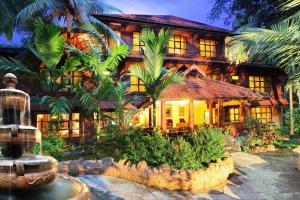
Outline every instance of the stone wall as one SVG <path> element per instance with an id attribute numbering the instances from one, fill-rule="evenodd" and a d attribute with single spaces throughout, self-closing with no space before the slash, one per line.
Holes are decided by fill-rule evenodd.
<path id="1" fill-rule="evenodd" d="M 133 164 L 128 161 L 121 160 L 118 162 L 114 162 L 112 158 L 104 158 L 100 160 L 84 160 L 64 161 L 60 163 L 58 172 L 72 175 L 93 174 L 117 177 L 142 184 L 151 187 L 169 190 L 180 190 L 196 192 L 204 191 L 213 189 L 226 183 L 229 175 L 234 172 L 234 167 L 232 158 L 229 156 L 221 160 L 219 160 L 215 163 L 210 163 L 207 169 L 193 170 L 182 169 L 178 170 L 172 169 L 168 166 L 164 165 L 157 167 L 149 167 L 145 161 L 142 161 L 137 164 Z"/>

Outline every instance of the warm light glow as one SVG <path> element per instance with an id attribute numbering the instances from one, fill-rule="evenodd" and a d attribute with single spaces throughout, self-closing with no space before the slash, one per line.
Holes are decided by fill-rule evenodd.
<path id="1" fill-rule="evenodd" d="M 170 40 L 168 46 L 168 53 L 171 54 L 175 54 L 179 55 L 186 54 L 187 50 L 186 45 L 187 41 L 186 37 L 182 36 L 173 36 Z"/>
<path id="2" fill-rule="evenodd" d="M 215 57 L 216 55 L 216 42 L 213 40 L 200 39 L 200 56 L 207 57 Z"/>
<path id="3" fill-rule="evenodd" d="M 238 75 L 234 75 L 230 77 L 232 78 L 230 79 L 235 80 L 239 80 L 239 76 Z"/>
<path id="4" fill-rule="evenodd" d="M 252 90 L 259 92 L 270 92 L 271 90 L 271 79 L 270 77 L 260 76 L 249 76 L 249 88 Z"/>
<path id="5" fill-rule="evenodd" d="M 177 100 L 174 100 L 170 101 L 166 101 L 166 104 L 174 104 L 185 105 L 189 103 L 189 100 L 181 100 L 175 101 Z"/>

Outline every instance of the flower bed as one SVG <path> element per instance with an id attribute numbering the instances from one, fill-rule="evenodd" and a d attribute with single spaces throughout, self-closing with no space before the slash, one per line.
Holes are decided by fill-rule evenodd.
<path id="1" fill-rule="evenodd" d="M 178 169 L 180 170 L 173 169 L 166 165 L 162 165 L 158 167 L 149 167 L 145 161 L 142 161 L 137 164 L 133 164 L 129 161 L 121 160 L 118 162 L 114 162 L 112 158 L 104 158 L 100 160 L 82 160 L 64 161 L 60 163 L 58 172 L 73 175 L 92 174 L 110 176 L 125 179 L 151 187 L 169 190 L 180 190 L 197 192 L 215 189 L 217 187 L 226 183 L 229 175 L 234 172 L 233 160 L 229 154 L 223 159 L 209 164 L 208 168 L 195 170 L 183 169 Z"/>

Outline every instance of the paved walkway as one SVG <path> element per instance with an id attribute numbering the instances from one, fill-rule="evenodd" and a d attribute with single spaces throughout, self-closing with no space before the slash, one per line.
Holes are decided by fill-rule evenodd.
<path id="1" fill-rule="evenodd" d="M 95 199 L 105 199 L 109 200 L 114 199 L 139 200 L 155 200 L 178 199 L 211 199 L 224 200 L 231 199 L 254 200 L 295 200 L 300 199 L 300 171 L 297 171 L 296 166 L 297 156 L 293 156 L 253 155 L 240 152 L 236 152 L 232 154 L 237 169 L 235 174 L 231 176 L 227 185 L 223 188 L 219 188 L 208 193 L 194 194 L 183 192 L 170 192 L 157 190 L 124 180 L 112 177 L 87 175 L 78 177 L 90 187 Z"/>

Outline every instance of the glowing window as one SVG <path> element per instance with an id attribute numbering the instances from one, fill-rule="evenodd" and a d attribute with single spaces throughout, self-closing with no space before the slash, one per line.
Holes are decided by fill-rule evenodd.
<path id="1" fill-rule="evenodd" d="M 130 76 L 130 91 L 133 92 L 145 92 L 145 86 L 143 82 L 144 81 L 142 81 L 138 78 L 134 76 Z"/>
<path id="2" fill-rule="evenodd" d="M 37 125 L 36 123 L 37 128 L 43 132 L 49 130 L 50 126 L 50 122 L 52 125 L 54 130 L 58 128 L 59 128 L 58 132 L 60 136 L 64 138 L 69 137 L 80 137 L 80 114 L 78 113 L 73 113 L 71 114 L 62 114 L 61 118 L 58 122 L 58 117 L 54 115 L 50 118 L 50 114 L 37 114 Z"/>
<path id="3" fill-rule="evenodd" d="M 231 75 L 231 80 L 239 80 L 239 76 L 235 75 L 233 75 L 232 77 Z"/>
<path id="4" fill-rule="evenodd" d="M 213 40 L 200 39 L 200 56 L 207 57 L 215 57 L 216 55 L 216 42 Z"/>
<path id="5" fill-rule="evenodd" d="M 219 80 L 220 78 L 220 74 L 212 73 L 211 74 L 207 74 L 206 77 L 208 77 L 210 79 L 215 80 Z"/>
<path id="6" fill-rule="evenodd" d="M 240 120 L 239 113 L 240 115 L 239 111 L 239 107 L 227 107 L 226 110 L 227 108 L 226 117 L 228 122 L 239 122 Z"/>
<path id="7" fill-rule="evenodd" d="M 252 119 L 258 120 L 262 123 L 266 123 L 271 122 L 272 118 L 272 116 L 271 107 L 267 107 L 265 106 L 263 107 L 252 107 L 251 110 L 251 115 Z"/>
<path id="8" fill-rule="evenodd" d="M 254 91 L 261 92 L 268 92 L 268 94 L 271 90 L 271 79 L 270 77 L 260 76 L 249 76 L 249 88 Z"/>
<path id="9" fill-rule="evenodd" d="M 140 39 L 140 37 L 141 33 L 139 32 L 133 32 L 133 46 L 132 51 L 135 52 L 141 52 L 142 48 L 143 46 L 144 48 L 144 44 Z"/>
<path id="10" fill-rule="evenodd" d="M 69 77 L 70 80 L 69 81 L 70 84 L 81 84 L 83 79 L 83 76 L 81 72 L 75 71 L 74 72 L 70 72 L 64 74 L 66 75 L 64 76 Z"/>
<path id="11" fill-rule="evenodd" d="M 173 36 L 170 40 L 168 46 L 168 53 L 170 54 L 174 54 L 181 55 L 186 54 L 187 50 L 186 45 L 187 40 L 186 37 L 180 36 Z"/>

